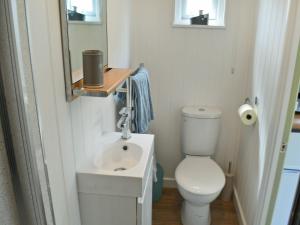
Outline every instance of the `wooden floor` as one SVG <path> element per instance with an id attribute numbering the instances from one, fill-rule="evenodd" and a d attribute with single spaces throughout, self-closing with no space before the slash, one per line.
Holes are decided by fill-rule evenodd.
<path id="1" fill-rule="evenodd" d="M 153 225 L 181 225 L 180 212 L 182 199 L 176 188 L 168 188 L 163 190 L 163 195 L 160 201 L 153 205 Z M 212 225 L 238 225 L 237 219 L 234 207 L 232 202 L 225 202 L 221 200 L 217 199 L 211 206 L 212 221 Z"/>

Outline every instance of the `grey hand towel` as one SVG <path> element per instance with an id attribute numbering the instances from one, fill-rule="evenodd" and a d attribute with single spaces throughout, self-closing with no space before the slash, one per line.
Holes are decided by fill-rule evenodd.
<path id="1" fill-rule="evenodd" d="M 135 133 L 144 133 L 148 131 L 150 125 L 150 121 L 154 119 L 154 116 L 151 96 L 151 92 L 149 80 L 149 72 L 143 67 L 142 66 L 133 77 L 132 75 L 132 100 L 134 105 L 133 120 L 133 124 Z"/>

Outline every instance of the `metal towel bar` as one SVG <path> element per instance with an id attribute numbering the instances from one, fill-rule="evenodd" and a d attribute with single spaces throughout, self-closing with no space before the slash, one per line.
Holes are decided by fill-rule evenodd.
<path id="1" fill-rule="evenodd" d="M 126 88 L 124 88 L 120 87 L 116 89 L 116 92 L 125 93 L 126 93 L 126 107 L 130 113 L 129 117 L 132 118 L 132 112 L 133 108 L 132 101 L 132 76 L 134 76 L 140 69 L 144 67 L 144 63 L 140 63 L 139 67 L 131 74 L 131 76 L 126 79 Z M 129 119 L 131 128 L 131 119 L 130 120 Z"/>

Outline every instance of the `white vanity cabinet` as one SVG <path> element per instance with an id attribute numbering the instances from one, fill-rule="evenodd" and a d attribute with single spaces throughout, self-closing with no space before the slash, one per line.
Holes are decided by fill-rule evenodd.
<path id="1" fill-rule="evenodd" d="M 102 170 L 103 160 L 107 160 L 107 156 L 98 161 L 96 155 L 92 160 L 87 162 L 86 165 L 78 169 L 77 174 L 77 180 L 78 192 L 81 220 L 82 225 L 152 225 L 152 196 L 153 174 L 153 165 L 154 135 L 139 135 L 133 134 L 129 140 L 120 140 L 120 133 L 113 133 L 108 135 L 107 140 L 113 143 L 108 146 L 114 146 L 119 151 L 125 151 L 121 149 L 126 145 L 126 152 L 118 152 L 111 159 L 116 163 L 123 158 L 142 151 L 141 155 L 136 166 L 123 171 L 115 170 Z M 115 152 L 115 149 L 107 148 L 104 152 L 108 151 Z M 98 156 L 102 157 L 100 150 Z M 138 146 L 141 146 L 138 152 Z M 101 163 L 98 166 L 97 162 Z M 134 145 L 136 148 L 134 152 Z"/>
<path id="2" fill-rule="evenodd" d="M 79 192 L 79 198 L 81 219 L 82 225 L 152 225 L 152 190 L 153 180 L 152 171 L 153 166 L 151 161 L 151 166 L 149 167 L 147 177 L 144 182 L 145 182 L 143 193 L 143 196 L 139 197 L 129 196 L 120 196 L 101 194 L 97 194 L 85 193 Z"/>

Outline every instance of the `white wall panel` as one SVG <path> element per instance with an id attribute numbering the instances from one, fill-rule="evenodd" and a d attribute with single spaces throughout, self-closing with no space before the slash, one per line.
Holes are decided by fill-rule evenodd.
<path id="1" fill-rule="evenodd" d="M 131 45 L 130 46 L 131 32 L 131 18 L 132 0 L 107 0 L 107 21 L 108 43 L 108 66 L 112 68 L 129 68 L 131 59 L 130 57 Z"/>
<path id="2" fill-rule="evenodd" d="M 259 120 L 255 127 L 243 127 L 242 130 L 240 152 L 238 157 L 238 161 L 236 183 L 237 194 L 240 201 L 244 216 L 248 225 L 254 224 L 255 215 L 255 211 L 257 207 L 259 190 L 261 186 L 265 163 L 270 151 L 267 147 L 274 130 L 272 125 L 274 121 L 278 94 L 283 77 L 282 70 L 282 65 L 284 53 L 286 33 L 288 26 L 288 18 L 290 1 L 284 0 L 260 0 L 258 9 L 256 37 L 254 51 L 253 65 L 250 72 L 252 79 L 249 86 L 249 94 L 253 99 L 256 95 L 259 100 L 259 104 L 257 108 Z"/>

